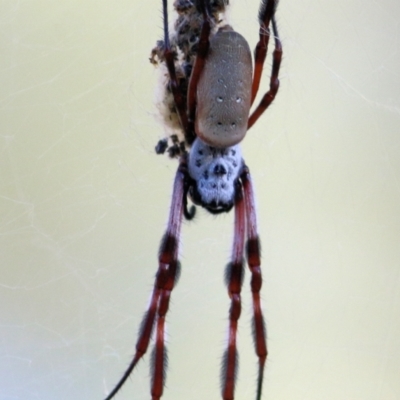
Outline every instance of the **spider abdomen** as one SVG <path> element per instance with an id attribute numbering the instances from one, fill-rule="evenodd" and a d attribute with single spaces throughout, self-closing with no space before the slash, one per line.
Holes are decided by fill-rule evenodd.
<path id="1" fill-rule="evenodd" d="M 206 61 L 197 86 L 197 97 L 196 122 L 195 127 L 196 133 L 203 141 L 212 146 L 221 148 L 233 146 L 241 141 L 246 135 L 251 99 L 252 65 L 252 55 L 247 41 L 238 33 L 227 27 L 223 27 L 211 39 Z"/>

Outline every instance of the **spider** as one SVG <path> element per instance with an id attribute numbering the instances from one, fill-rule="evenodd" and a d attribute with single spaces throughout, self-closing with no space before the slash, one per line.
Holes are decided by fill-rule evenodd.
<path id="1" fill-rule="evenodd" d="M 166 371 L 165 323 L 170 297 L 180 273 L 180 264 L 178 260 L 179 240 L 182 218 L 190 220 L 195 216 L 195 206 L 188 207 L 188 199 L 213 214 L 228 212 L 234 207 L 234 235 L 231 261 L 227 266 L 225 276 L 231 303 L 229 314 L 229 332 L 227 348 L 223 357 L 221 378 L 222 382 L 222 399 L 228 400 L 234 399 L 235 379 L 238 361 L 236 346 L 237 326 L 241 311 L 241 288 L 244 269 L 244 254 L 251 273 L 251 287 L 253 307 L 253 335 L 258 364 L 256 399 L 261 400 L 264 367 L 267 355 L 266 330 L 261 308 L 260 293 L 262 283 L 260 263 L 260 246 L 257 229 L 253 189 L 249 169 L 243 159 L 239 144 L 247 132 L 274 100 L 279 87 L 278 75 L 282 56 L 282 50 L 275 19 L 277 0 L 261 0 L 259 12 L 259 39 L 254 52 L 255 66 L 253 72 L 251 51 L 245 39 L 226 22 L 225 13 L 229 0 L 176 0 L 173 5 L 178 14 L 171 37 L 168 26 L 167 0 L 162 0 L 164 37 L 152 51 L 150 61 L 164 68 L 162 107 L 165 121 L 177 132 L 157 143 L 156 152 L 161 154 L 167 151 L 170 156 L 180 158 L 174 182 L 171 207 L 166 231 L 161 241 L 158 259 L 159 265 L 149 306 L 142 321 L 133 359 L 120 380 L 105 400 L 111 400 L 120 389 L 148 348 L 155 329 L 151 376 L 151 395 L 153 400 L 158 400 L 162 397 Z M 269 89 L 251 114 L 250 110 L 258 91 L 270 36 L 270 26 L 273 32 L 274 48 Z"/>

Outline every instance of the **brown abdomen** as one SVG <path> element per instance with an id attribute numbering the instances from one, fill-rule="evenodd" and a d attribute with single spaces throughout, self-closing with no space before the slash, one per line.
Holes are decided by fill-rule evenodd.
<path id="1" fill-rule="evenodd" d="M 252 58 L 249 46 L 245 39 L 238 33 L 232 30 L 220 30 L 210 39 L 210 47 L 204 67 L 198 83 L 197 92 L 197 103 L 195 128 L 197 136 L 210 145 L 216 147 L 227 147 L 232 146 L 240 142 L 246 134 L 248 121 L 251 97 L 252 69 Z"/>

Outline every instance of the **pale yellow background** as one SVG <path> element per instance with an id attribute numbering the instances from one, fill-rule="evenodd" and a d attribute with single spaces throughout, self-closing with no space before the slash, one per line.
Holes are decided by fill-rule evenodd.
<path id="1" fill-rule="evenodd" d="M 161 0 L 82 1 L 6 0 L 0 2 L 0 129 L 1 169 L 0 210 L 0 400 L 101 400 L 119 378 L 133 354 L 137 330 L 152 286 L 159 242 L 166 221 L 176 161 L 155 154 L 153 148 L 165 132 L 157 122 L 153 98 L 157 73 L 148 61 L 149 52 L 162 33 Z M 399 23 L 400 7 L 396 0 L 358 1 L 281 0 L 277 16 L 284 49 L 280 90 L 275 103 L 243 142 L 244 153 L 255 180 L 263 254 L 263 303 L 268 329 L 270 355 L 267 363 L 263 400 L 400 400 L 400 36 Z M 229 301 L 223 282 L 223 269 L 229 258 L 232 230 L 232 214 L 216 218 L 200 211 L 196 220 L 183 226 L 182 276 L 173 297 L 169 319 L 170 366 L 164 400 L 219 399 L 219 366 L 225 339 Z M 256 364 L 250 332 L 251 305 L 247 272 L 243 293 L 243 311 L 239 333 L 240 365 L 236 399 L 254 399 Z M 256 45 L 258 0 L 235 0 L 232 9 L 232 24 Z M 148 354 L 117 399 L 149 400 Z M 270 58 L 264 74 L 268 79 Z"/>

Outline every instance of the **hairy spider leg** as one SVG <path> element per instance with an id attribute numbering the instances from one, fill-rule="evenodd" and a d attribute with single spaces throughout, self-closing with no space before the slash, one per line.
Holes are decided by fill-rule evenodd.
<path id="1" fill-rule="evenodd" d="M 147 351 L 154 327 L 157 316 L 156 340 L 152 363 L 152 399 L 157 400 L 161 397 L 165 380 L 165 370 L 167 358 L 165 344 L 165 317 L 168 310 L 170 295 L 179 275 L 179 271 L 180 265 L 178 260 L 179 240 L 184 204 L 184 197 L 186 193 L 185 187 L 188 174 L 185 160 L 182 159 L 178 168 L 175 178 L 173 189 L 173 194 L 167 228 L 161 242 L 158 259 L 159 259 L 159 267 L 157 272 L 153 291 L 148 309 L 143 318 L 139 332 L 139 336 L 136 345 L 136 352 L 130 364 L 122 377 L 112 391 L 104 400 L 110 400 L 114 397 L 123 385 L 135 367 L 137 363 Z"/>
<path id="2" fill-rule="evenodd" d="M 164 275 L 158 308 L 156 335 L 156 341 L 153 355 L 152 366 L 152 387 L 151 392 L 152 396 L 152 400 L 159 400 L 162 395 L 165 382 L 165 378 L 167 362 L 167 353 L 165 345 L 165 318 L 168 311 L 171 293 L 178 278 L 180 273 L 180 264 L 178 260 L 179 241 L 183 212 L 184 208 L 186 207 L 184 199 L 186 196 L 186 182 L 188 174 L 185 160 L 182 158 L 177 171 L 173 188 L 173 195 L 168 223 L 167 229 L 161 243 L 159 254 L 159 271 L 156 275 Z"/>
<path id="3" fill-rule="evenodd" d="M 175 55 L 171 48 L 169 37 L 168 20 L 168 9 L 167 11 L 168 4 L 167 0 L 162 0 L 163 6 L 163 18 L 164 40 L 164 54 L 165 60 L 170 78 L 170 83 L 169 83 L 172 94 L 174 98 L 175 107 L 179 116 L 180 122 L 186 138 L 190 144 L 194 141 L 195 137 L 194 131 L 190 128 L 187 114 L 186 103 L 185 99 L 180 90 L 175 68 L 174 59 Z"/>
<path id="4" fill-rule="evenodd" d="M 278 80 L 280 66 L 282 57 L 282 48 L 280 40 L 278 34 L 276 23 L 274 17 L 272 17 L 272 24 L 275 42 L 275 48 L 273 54 L 273 59 L 271 75 L 270 82 L 270 88 L 268 92 L 264 94 L 262 99 L 256 108 L 250 116 L 248 122 L 248 129 L 250 129 L 258 119 L 260 117 L 273 101 L 278 91 L 279 87 L 279 78 Z"/>
<path id="5" fill-rule="evenodd" d="M 251 103 L 252 105 L 258 92 L 259 87 L 262 75 L 263 67 L 264 63 L 267 53 L 270 36 L 270 31 L 269 26 L 271 19 L 273 16 L 277 5 L 277 1 L 273 0 L 267 0 L 269 1 L 262 0 L 260 6 L 258 17 L 260 26 L 259 31 L 259 40 L 254 51 L 254 55 L 255 63 L 253 80 L 252 85 L 252 92 Z"/>
<path id="6" fill-rule="evenodd" d="M 209 40 L 211 27 L 210 18 L 210 6 L 209 1 L 200 0 L 198 3 L 199 8 L 203 16 L 203 19 L 196 57 L 193 67 L 188 88 L 187 103 L 189 123 L 192 130 L 194 131 L 194 123 L 196 111 L 196 92 L 201 73 L 204 67 L 210 44 Z"/>
<path id="7" fill-rule="evenodd" d="M 222 398 L 225 400 L 234 400 L 234 390 L 238 360 L 238 356 L 236 342 L 238 322 L 241 312 L 241 299 L 240 294 L 243 280 L 244 268 L 244 261 L 243 257 L 244 253 L 245 223 L 245 205 L 243 195 L 242 185 L 238 179 L 236 184 L 235 197 L 234 237 L 233 241 L 232 258 L 226 269 L 226 281 L 228 288 L 228 293 L 231 300 L 229 315 L 228 346 L 223 358 L 221 375 L 222 387 Z"/>
<path id="8" fill-rule="evenodd" d="M 257 230 L 256 213 L 253 188 L 249 168 L 245 166 L 241 175 L 241 180 L 243 184 L 247 226 L 246 227 L 247 236 L 246 251 L 247 262 L 251 273 L 251 287 L 253 302 L 253 334 L 255 349 L 259 362 L 259 366 L 257 382 L 257 394 L 256 399 L 261 400 L 263 378 L 265 362 L 267 357 L 266 330 L 261 308 L 260 290 L 262 285 L 261 264 L 260 243 Z"/>

